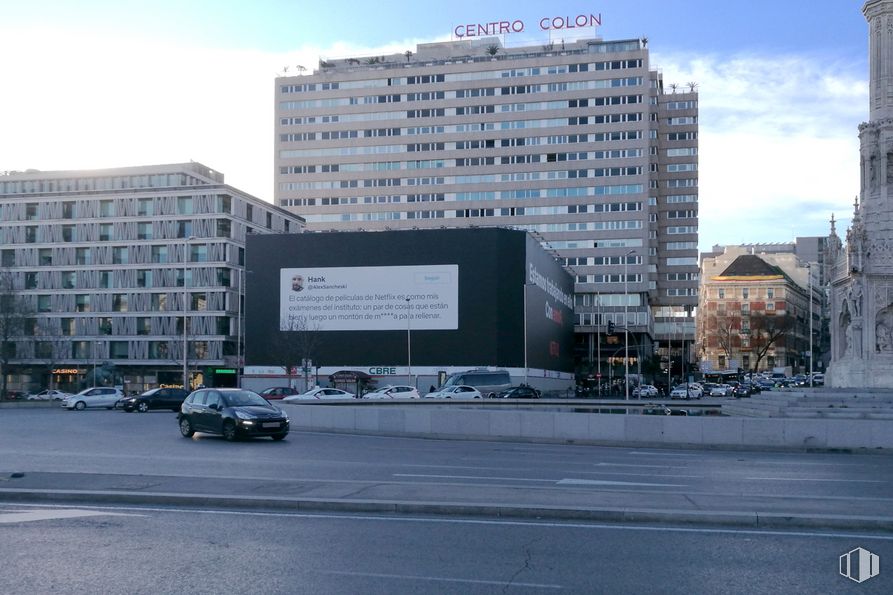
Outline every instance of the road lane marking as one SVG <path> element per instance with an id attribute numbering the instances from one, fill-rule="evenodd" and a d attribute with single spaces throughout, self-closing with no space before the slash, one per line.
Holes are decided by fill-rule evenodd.
<path id="1" fill-rule="evenodd" d="M 801 478 L 779 477 L 746 477 L 746 480 L 784 481 L 804 481 L 827 482 L 859 483 L 890 483 L 883 480 L 848 479 L 842 479 L 838 478 L 834 479 L 812 478 Z"/>
<path id="2" fill-rule="evenodd" d="M 685 487 L 685 484 L 643 483 L 645 482 L 630 482 L 603 480 L 575 479 L 563 479 L 556 482 L 559 485 L 586 485 L 623 486 L 634 486 L 657 487 Z"/>
<path id="3" fill-rule="evenodd" d="M 118 513 L 81 509 L 41 509 L 32 511 L 5 513 L 0 515 L 0 524 L 18 523 L 48 520 L 68 519 L 75 518 L 101 516 L 143 516 L 138 514 Z"/>
<path id="4" fill-rule="evenodd" d="M 502 581 L 425 576 L 417 575 L 405 575 L 385 573 L 377 573 L 346 571 L 336 571 L 318 570 L 322 574 L 376 578 L 385 578 L 406 580 L 427 581 L 466 584 L 495 585 L 507 587 L 517 587 L 547 589 L 563 589 L 563 585 L 518 582 L 507 580 Z"/>
<path id="5" fill-rule="evenodd" d="M 526 482 L 553 483 L 557 480 L 551 479 L 536 479 L 526 478 L 504 477 L 482 476 L 447 475 L 423 474 L 404 474 L 394 473 L 392 477 L 406 477 L 423 478 L 446 479 L 462 479 L 485 480 L 513 481 Z"/>

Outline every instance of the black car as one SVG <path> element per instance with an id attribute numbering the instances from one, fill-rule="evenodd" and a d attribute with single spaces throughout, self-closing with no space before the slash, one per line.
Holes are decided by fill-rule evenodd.
<path id="1" fill-rule="evenodd" d="M 539 391 L 530 386 L 515 386 L 500 392 L 496 394 L 494 398 L 511 399 L 535 399 L 540 397 Z"/>
<path id="2" fill-rule="evenodd" d="M 286 414 L 256 393 L 245 389 L 225 388 L 208 388 L 197 390 L 190 394 L 182 404 L 180 412 L 177 417 L 181 434 L 185 437 L 192 437 L 196 432 L 219 434 L 229 441 L 250 437 L 270 437 L 274 440 L 282 440 L 289 433 L 289 420 Z"/>
<path id="3" fill-rule="evenodd" d="M 155 388 L 147 391 L 137 396 L 130 396 L 120 399 L 116 404 L 116 408 L 122 408 L 127 412 L 139 411 L 140 412 L 146 412 L 153 409 L 168 409 L 174 411 L 179 411 L 184 399 L 189 395 L 188 391 L 178 388 Z"/>
<path id="4" fill-rule="evenodd" d="M 752 386 L 746 383 L 741 383 L 733 389 L 732 395 L 736 398 L 745 398 L 749 397 L 753 394 L 753 390 Z"/>

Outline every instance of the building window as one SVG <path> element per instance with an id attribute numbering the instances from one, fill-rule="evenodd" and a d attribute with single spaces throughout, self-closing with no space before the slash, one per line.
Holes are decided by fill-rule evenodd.
<path id="1" fill-rule="evenodd" d="M 149 359 L 169 359 L 169 347 L 167 342 L 158 341 L 154 341 L 149 343 Z"/>
<path id="2" fill-rule="evenodd" d="M 147 223 L 143 222 L 137 224 L 137 239 L 142 240 L 147 240 L 153 238 L 153 230 L 152 223 Z"/>
<path id="3" fill-rule="evenodd" d="M 52 248 L 40 248 L 38 252 L 38 260 L 40 266 L 52 266 Z"/>
<path id="4" fill-rule="evenodd" d="M 113 311 L 118 312 L 128 312 L 128 294 L 113 294 Z"/>
<path id="5" fill-rule="evenodd" d="M 137 335 L 149 335 L 151 332 L 151 319 L 148 317 L 138 317 L 136 320 L 136 331 Z"/>
<path id="6" fill-rule="evenodd" d="M 72 348 L 73 358 L 83 360 L 92 359 L 91 347 L 92 343 L 87 341 L 76 341 L 72 343 Z"/>
<path id="7" fill-rule="evenodd" d="M 37 273 L 31 272 L 27 272 L 25 279 L 25 289 L 36 289 L 38 286 L 38 277 Z"/>
<path id="8" fill-rule="evenodd" d="M 721 289 L 718 289 L 718 298 L 721 299 L 725 299 L 725 291 L 723 288 L 719 288 Z"/>
<path id="9" fill-rule="evenodd" d="M 15 267 L 15 251 L 11 249 L 3 249 L 2 252 L 2 257 L 0 257 L 0 266 L 7 267 Z"/>
<path id="10" fill-rule="evenodd" d="M 77 334 L 76 329 L 76 323 L 74 318 L 61 318 L 60 323 L 61 334 L 65 336 L 73 336 Z"/>
<path id="11" fill-rule="evenodd" d="M 25 239 L 26 243 L 35 243 L 37 240 L 37 226 L 26 226 L 25 231 Z"/>
<path id="12" fill-rule="evenodd" d="M 112 258 L 113 264 L 127 264 L 129 259 L 129 253 L 127 247 L 114 247 L 112 253 Z"/>
<path id="13" fill-rule="evenodd" d="M 61 281 L 63 289 L 72 289 L 76 287 L 76 281 L 77 273 L 73 271 L 66 271 L 61 273 Z"/>
<path id="14" fill-rule="evenodd" d="M 102 223 L 99 227 L 99 241 L 111 241 L 113 234 L 113 227 L 111 223 Z"/>
<path id="15" fill-rule="evenodd" d="M 151 302 L 152 310 L 157 311 L 167 311 L 167 294 L 152 294 L 151 298 Z"/>
<path id="16" fill-rule="evenodd" d="M 742 288 L 742 298 L 744 299 L 748 299 L 749 297 L 749 289 L 747 288 Z"/>
<path id="17" fill-rule="evenodd" d="M 208 246 L 205 244 L 190 244 L 190 262 L 208 262 Z"/>
<path id="18" fill-rule="evenodd" d="M 229 238 L 231 233 L 231 222 L 226 219 L 218 219 L 217 224 L 216 237 Z"/>
<path id="19" fill-rule="evenodd" d="M 109 357 L 112 359 L 128 359 L 128 341 L 111 341 L 109 344 Z"/>
<path id="20" fill-rule="evenodd" d="M 775 288 L 767 288 L 767 298 L 769 299 L 773 299 L 775 294 L 774 289 Z"/>
<path id="21" fill-rule="evenodd" d="M 721 369 L 726 369 L 727 365 L 726 364 L 726 356 L 724 355 L 719 355 L 718 358 L 718 367 Z"/>
<path id="22" fill-rule="evenodd" d="M 98 288 L 111 288 L 111 275 L 109 271 L 100 271 L 98 277 Z"/>
<path id="23" fill-rule="evenodd" d="M 152 263 L 168 263 L 168 250 L 167 246 L 152 246 Z"/>
<path id="24" fill-rule="evenodd" d="M 77 295 L 76 298 L 75 310 L 78 312 L 87 312 L 91 311 L 90 304 L 90 295 Z"/>
<path id="25" fill-rule="evenodd" d="M 153 279 L 151 270 L 146 270 L 142 269 L 137 271 L 136 275 L 136 283 L 137 287 L 145 288 L 153 286 L 152 279 Z"/>
<path id="26" fill-rule="evenodd" d="M 49 342 L 40 341 L 35 343 L 35 357 L 42 359 L 51 359 L 53 356 L 53 344 Z"/>
<path id="27" fill-rule="evenodd" d="M 35 203 L 26 203 L 26 220 L 34 220 L 38 218 L 38 205 Z"/>
<path id="28" fill-rule="evenodd" d="M 61 227 L 62 237 L 63 242 L 70 242 L 75 241 L 74 231 L 75 229 L 74 225 L 64 225 Z"/>
<path id="29" fill-rule="evenodd" d="M 76 264 L 81 265 L 88 265 L 92 264 L 91 252 L 89 248 L 76 248 L 75 258 Z"/>
<path id="30" fill-rule="evenodd" d="M 178 238 L 190 238 L 193 234 L 193 226 L 191 220 L 184 221 L 178 221 Z"/>
<path id="31" fill-rule="evenodd" d="M 111 200 L 100 200 L 100 216 L 107 217 L 114 216 L 114 202 Z"/>
<path id="32" fill-rule="evenodd" d="M 193 214 L 193 202 L 192 197 L 186 196 L 181 196 L 177 198 L 178 202 L 178 214 L 183 215 L 189 215 Z M 181 236 L 184 237 L 189 237 L 187 236 Z"/>
<path id="33" fill-rule="evenodd" d="M 52 305 L 51 300 L 52 296 L 48 295 L 38 295 L 38 301 L 37 308 L 38 312 L 50 312 L 52 309 Z"/>
<path id="34" fill-rule="evenodd" d="M 149 198 L 144 198 L 138 200 L 137 216 L 150 216 L 154 215 L 154 204 L 153 199 Z"/>

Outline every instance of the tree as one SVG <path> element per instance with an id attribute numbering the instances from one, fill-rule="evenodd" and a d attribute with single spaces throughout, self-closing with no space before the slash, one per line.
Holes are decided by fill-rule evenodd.
<path id="1" fill-rule="evenodd" d="M 10 369 L 10 361 L 16 357 L 16 339 L 25 337 L 28 324 L 28 320 L 33 316 L 33 309 L 30 303 L 17 289 L 14 276 L 9 270 L 0 270 L 0 398 L 6 398 L 7 392 L 7 379 Z"/>
<path id="2" fill-rule="evenodd" d="M 499 45 L 495 44 L 492 44 L 487 46 L 486 50 L 485 50 L 488 55 L 493 56 L 495 57 L 501 49 Z"/>
<path id="3" fill-rule="evenodd" d="M 750 341 L 750 351 L 754 357 L 753 361 L 752 370 L 757 371 L 760 362 L 774 345 L 783 343 L 782 339 L 795 329 L 796 319 L 792 314 L 772 314 L 765 312 L 752 312 L 750 316 L 750 329 L 749 333 Z"/>
<path id="4" fill-rule="evenodd" d="M 277 363 L 285 368 L 289 384 L 292 385 L 292 371 L 304 367 L 305 362 L 312 362 L 317 356 L 322 339 L 319 323 L 310 323 L 304 315 L 290 315 L 280 320 L 280 332 L 273 336 L 273 352 L 278 354 L 279 359 Z M 305 369 L 305 384 L 308 375 Z"/>

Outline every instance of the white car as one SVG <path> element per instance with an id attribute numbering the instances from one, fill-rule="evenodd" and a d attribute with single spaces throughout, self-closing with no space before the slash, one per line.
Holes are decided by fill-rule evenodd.
<path id="1" fill-rule="evenodd" d="M 282 402 L 296 402 L 312 400 L 343 400 L 356 398 L 354 394 L 337 388 L 315 388 L 303 393 L 282 398 Z"/>
<path id="2" fill-rule="evenodd" d="M 711 388 L 709 395 L 714 396 L 723 397 L 730 396 L 732 388 L 730 385 L 724 384 L 718 384 Z"/>
<path id="3" fill-rule="evenodd" d="M 426 394 L 424 398 L 449 399 L 482 399 L 482 393 L 473 387 L 465 385 L 453 385 L 451 386 L 443 387 L 433 392 Z"/>
<path id="4" fill-rule="evenodd" d="M 702 393 L 698 391 L 698 389 L 692 386 L 687 386 L 683 384 L 677 386 L 671 391 L 670 396 L 671 399 L 700 399 Z"/>
<path id="5" fill-rule="evenodd" d="M 659 393 L 658 389 L 652 385 L 644 384 L 633 389 L 632 396 L 637 397 L 658 397 Z"/>
<path id="6" fill-rule="evenodd" d="M 69 393 L 65 393 L 65 392 L 53 389 L 46 389 L 37 393 L 29 395 L 26 400 L 35 400 L 50 401 L 48 400 L 60 401 L 72 395 Z"/>
<path id="7" fill-rule="evenodd" d="M 74 395 L 70 395 L 62 400 L 62 408 L 82 410 L 86 408 L 95 408 L 104 407 L 108 409 L 112 409 L 116 406 L 117 401 L 125 396 L 122 390 L 111 387 L 96 387 L 86 389 Z"/>
<path id="8" fill-rule="evenodd" d="M 362 399 L 419 399 L 420 395 L 418 391 L 415 387 L 404 385 L 391 386 L 383 387 L 363 395 Z"/>

